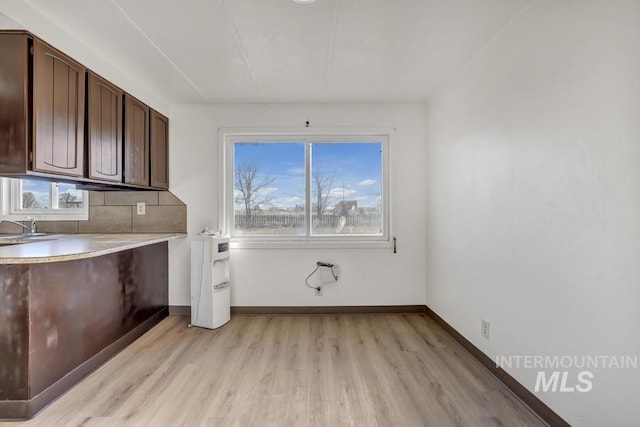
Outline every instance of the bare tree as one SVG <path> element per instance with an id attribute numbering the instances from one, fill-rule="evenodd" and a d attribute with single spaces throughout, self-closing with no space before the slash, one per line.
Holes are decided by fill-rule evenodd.
<path id="1" fill-rule="evenodd" d="M 41 207 L 41 206 L 32 192 L 24 192 L 22 196 L 22 200 L 23 208 L 26 209 L 36 209 Z"/>
<path id="2" fill-rule="evenodd" d="M 324 177 L 317 173 L 313 175 L 315 187 L 316 197 L 316 215 L 318 223 L 320 225 L 325 211 L 327 207 L 329 196 L 333 182 L 333 177 Z"/>
<path id="3" fill-rule="evenodd" d="M 262 193 L 263 191 L 274 182 L 276 178 L 268 174 L 264 176 L 259 176 L 259 171 L 257 165 L 252 161 L 247 161 L 235 168 L 235 188 L 239 194 L 234 201 L 243 205 L 247 218 L 247 223 L 250 224 L 251 213 L 255 208 L 261 204 L 268 204 L 271 199 Z"/>
<path id="4" fill-rule="evenodd" d="M 59 195 L 59 207 L 64 208 L 72 208 L 79 207 L 78 205 L 78 201 L 76 196 L 71 194 L 71 193 L 66 192 Z"/>

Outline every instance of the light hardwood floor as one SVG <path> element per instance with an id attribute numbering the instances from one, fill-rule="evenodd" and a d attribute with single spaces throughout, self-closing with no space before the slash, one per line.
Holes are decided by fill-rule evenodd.
<path id="1" fill-rule="evenodd" d="M 411 315 L 234 316 L 229 324 L 215 331 L 187 327 L 187 318 L 175 316 L 169 317 L 51 405 L 29 422 L 6 424 L 13 426 L 227 426 L 501 426 L 545 425 L 427 316 Z"/>

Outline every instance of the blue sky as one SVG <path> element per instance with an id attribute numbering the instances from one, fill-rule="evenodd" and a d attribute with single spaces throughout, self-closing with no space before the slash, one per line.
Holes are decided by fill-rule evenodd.
<path id="1" fill-rule="evenodd" d="M 357 200 L 359 207 L 372 207 L 379 206 L 382 193 L 382 164 L 381 143 L 351 142 L 349 143 L 314 143 L 311 148 L 312 172 L 333 179 L 330 195 L 329 203 L 333 204 L 341 200 Z M 270 143 L 247 143 L 236 143 L 234 153 L 236 166 L 252 160 L 259 170 L 258 183 L 268 174 L 275 178 L 274 182 L 264 191 L 264 195 L 270 198 L 272 206 L 288 208 L 304 204 L 305 190 L 305 147 L 303 142 Z"/>
<path id="2" fill-rule="evenodd" d="M 39 203 L 42 209 L 49 208 L 50 188 L 50 182 L 38 180 L 24 179 L 22 181 L 22 187 L 23 193 L 28 192 L 32 192 Z M 78 200 L 82 200 L 82 190 L 75 190 L 75 184 L 67 184 L 59 183 L 59 193 L 68 192 L 76 196 Z"/>

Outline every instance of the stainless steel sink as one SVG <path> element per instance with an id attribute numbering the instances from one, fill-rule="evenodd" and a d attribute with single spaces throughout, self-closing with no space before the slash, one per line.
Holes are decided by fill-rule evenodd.
<path id="1" fill-rule="evenodd" d="M 7 242 L 10 241 L 18 241 L 22 242 L 37 241 L 42 241 L 51 240 L 51 236 L 46 233 L 21 233 L 23 234 L 8 235 L 4 235 L 0 234 L 0 244 L 15 244 L 18 242 Z"/>

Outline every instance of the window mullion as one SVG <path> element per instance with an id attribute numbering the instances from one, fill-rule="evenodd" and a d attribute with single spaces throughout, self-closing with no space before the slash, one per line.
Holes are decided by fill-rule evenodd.
<path id="1" fill-rule="evenodd" d="M 306 238 L 310 238 L 311 234 L 312 220 L 312 215 L 311 186 L 311 145 L 310 141 L 307 137 L 305 140 L 305 226 L 305 234 Z"/>
<path id="2" fill-rule="evenodd" d="M 51 209 L 53 210 L 58 209 L 58 187 L 57 183 L 53 182 L 51 183 L 50 184 L 50 197 Z"/>
<path id="3" fill-rule="evenodd" d="M 14 210 L 17 212 L 23 209 L 24 205 L 23 204 L 23 185 L 22 180 L 17 180 L 15 185 L 14 185 L 12 189 L 15 192 L 13 193 L 14 199 Z"/>

